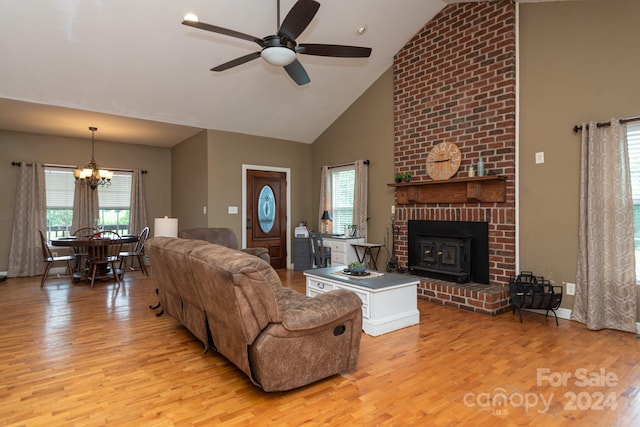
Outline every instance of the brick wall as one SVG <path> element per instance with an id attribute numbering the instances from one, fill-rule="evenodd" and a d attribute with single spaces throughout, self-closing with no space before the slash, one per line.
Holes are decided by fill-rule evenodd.
<path id="1" fill-rule="evenodd" d="M 396 56 L 394 62 L 394 149 L 395 172 L 411 172 L 415 181 L 430 180 L 426 172 L 426 156 L 432 147 L 443 141 L 455 142 L 462 152 L 462 162 L 457 177 L 466 176 L 468 165 L 473 164 L 482 156 L 487 174 L 507 176 L 507 202 L 502 203 L 416 204 L 396 206 L 396 224 L 401 230 L 396 249 L 401 267 L 407 264 L 407 221 L 411 219 L 489 221 L 489 255 L 491 284 L 508 284 L 508 278 L 515 273 L 515 6 L 512 0 L 489 2 L 452 4 L 447 6 L 414 37 Z M 419 292 L 425 295 L 426 285 Z"/>

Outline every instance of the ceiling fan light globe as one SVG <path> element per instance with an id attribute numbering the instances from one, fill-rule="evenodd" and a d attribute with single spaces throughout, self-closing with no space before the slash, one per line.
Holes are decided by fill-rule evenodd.
<path id="1" fill-rule="evenodd" d="M 262 50 L 261 55 L 267 62 L 273 65 L 278 66 L 285 66 L 291 64 L 296 59 L 296 55 L 294 51 L 285 47 L 275 46 L 273 47 L 268 47 Z"/>
<path id="2" fill-rule="evenodd" d="M 183 20 L 186 21 L 194 22 L 198 22 L 199 20 L 198 16 L 192 13 L 188 13 L 184 16 Z"/>

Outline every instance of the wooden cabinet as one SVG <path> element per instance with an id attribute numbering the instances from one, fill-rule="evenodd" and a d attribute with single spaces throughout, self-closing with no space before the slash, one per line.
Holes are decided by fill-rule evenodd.
<path id="1" fill-rule="evenodd" d="M 454 203 L 477 202 L 506 202 L 506 177 L 502 176 L 483 176 L 485 177 L 459 178 L 447 180 L 387 184 L 396 189 L 396 204 L 426 203 Z"/>

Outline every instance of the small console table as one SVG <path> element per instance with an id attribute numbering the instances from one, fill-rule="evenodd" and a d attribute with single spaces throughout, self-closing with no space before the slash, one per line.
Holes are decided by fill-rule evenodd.
<path id="1" fill-rule="evenodd" d="M 371 272 L 371 276 L 358 277 L 342 274 L 344 266 L 335 267 L 330 267 L 304 271 L 306 278 L 306 295 L 311 297 L 337 289 L 346 289 L 355 292 L 363 302 L 362 308 L 363 316 L 363 331 L 369 335 L 377 336 L 419 323 L 419 312 L 417 308 L 417 287 L 420 281 L 414 276 L 410 276 L 393 273 L 383 273 Z"/>
<path id="2" fill-rule="evenodd" d="M 384 245 L 380 244 L 370 243 L 351 243 L 354 248 L 359 262 L 364 263 L 366 259 L 366 255 L 368 254 L 372 265 L 374 270 L 377 270 L 377 260 L 381 249 Z M 362 249 L 362 252 L 359 250 Z"/>

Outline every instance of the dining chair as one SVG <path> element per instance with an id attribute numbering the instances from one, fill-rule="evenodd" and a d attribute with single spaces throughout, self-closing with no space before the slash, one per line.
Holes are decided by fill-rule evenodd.
<path id="1" fill-rule="evenodd" d="M 74 278 L 73 274 L 72 261 L 75 261 L 75 255 L 57 256 L 53 256 L 43 232 L 39 230 L 42 248 L 43 260 L 45 263 L 45 270 L 42 277 L 41 282 L 41 288 L 43 288 L 45 282 L 48 276 L 50 270 L 53 264 L 57 262 L 66 262 L 67 266 L 67 272 L 71 278 L 71 284 L 74 284 Z"/>
<path id="2" fill-rule="evenodd" d="M 323 245 L 322 233 L 316 233 L 310 232 L 309 234 L 311 242 L 312 255 L 316 265 L 318 268 L 330 266 L 331 264 L 331 248 Z"/>
<path id="3" fill-rule="evenodd" d="M 148 277 L 148 272 L 146 268 L 144 257 L 145 255 L 144 246 L 149 236 L 149 227 L 144 227 L 139 234 L 138 239 L 135 244 L 133 250 L 129 251 L 123 251 L 118 254 L 121 260 L 119 267 L 121 271 L 122 278 L 124 278 L 127 260 L 131 259 L 132 261 L 130 268 L 135 271 L 133 259 L 137 259 L 141 270 Z"/>
<path id="4" fill-rule="evenodd" d="M 78 272 L 82 272 L 84 274 L 86 267 L 87 249 L 86 245 L 72 246 L 76 259 L 74 271 Z M 87 238 L 93 236 L 95 232 L 95 229 L 91 227 L 83 227 L 85 228 L 80 228 L 71 233 L 71 235 L 76 237 L 83 238 Z"/>
<path id="5" fill-rule="evenodd" d="M 92 237 L 96 233 L 96 229 L 93 227 L 85 227 L 75 230 L 72 234 L 73 236 L 87 238 Z"/>
<path id="6" fill-rule="evenodd" d="M 121 236 L 117 233 L 112 231 L 100 231 L 93 236 L 89 241 L 87 247 L 87 257 L 88 275 L 90 279 L 92 289 L 96 279 L 114 278 L 119 286 L 121 272 L 116 265 L 120 260 L 119 254 L 122 248 Z"/>

